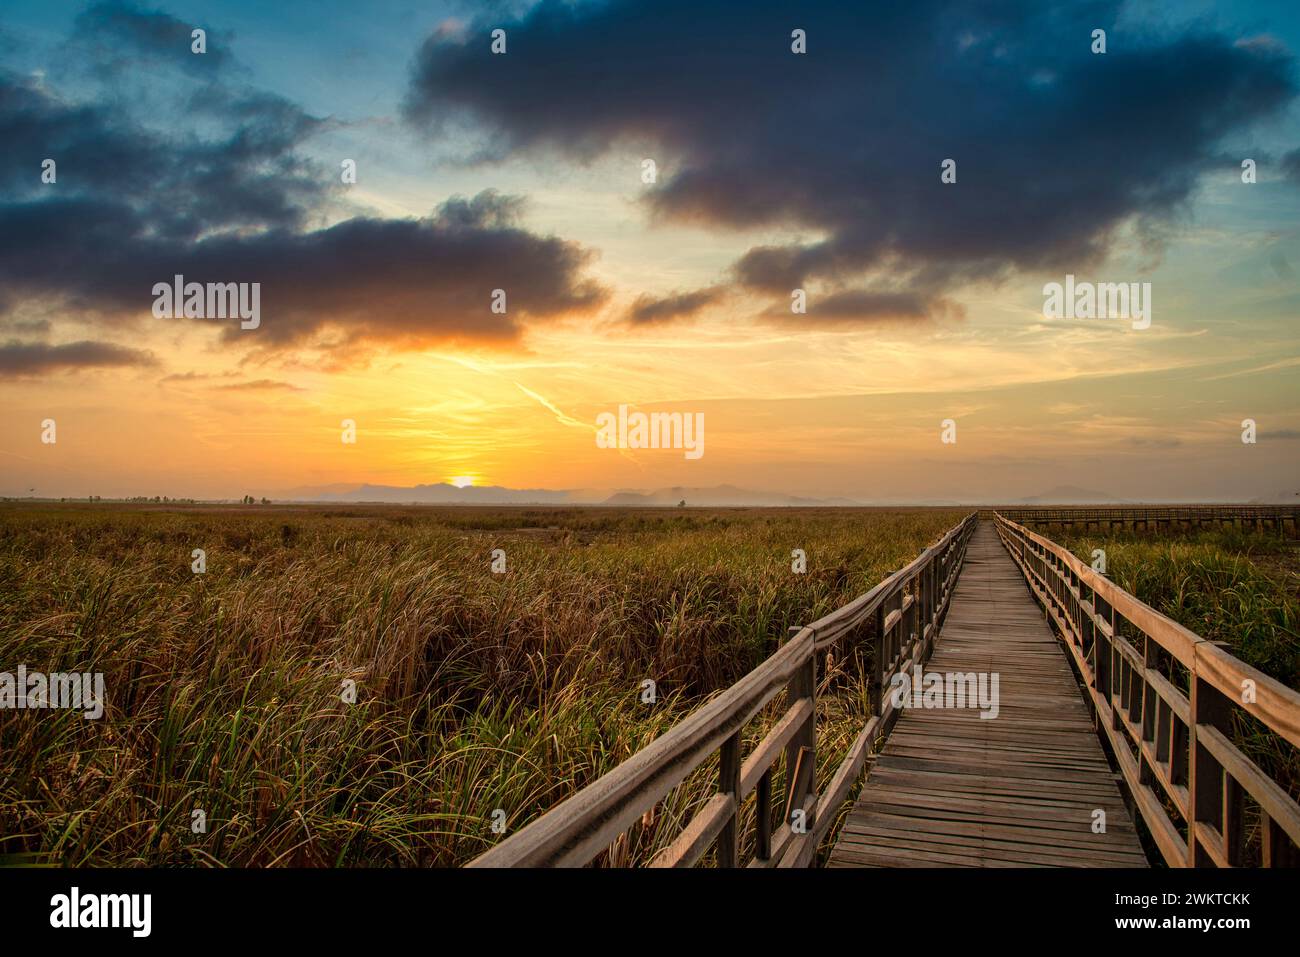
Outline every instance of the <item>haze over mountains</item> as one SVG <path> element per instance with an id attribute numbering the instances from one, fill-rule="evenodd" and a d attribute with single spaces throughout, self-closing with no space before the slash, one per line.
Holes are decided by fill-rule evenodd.
<path id="1" fill-rule="evenodd" d="M 406 487 L 366 484 L 357 487 L 337 486 L 292 489 L 280 494 L 279 500 L 329 502 L 375 502 L 395 504 L 542 505 L 676 506 L 683 501 L 694 506 L 801 506 L 856 505 L 863 503 L 843 498 L 815 498 L 749 490 L 727 485 L 706 488 L 681 486 L 648 490 L 606 489 L 515 489 L 498 486 L 473 486 L 459 487 L 444 483 Z"/>
<path id="2" fill-rule="evenodd" d="M 968 504 L 970 500 L 944 499 L 855 499 L 839 497 L 821 498 L 747 489 L 731 485 L 707 487 L 667 487 L 655 489 L 516 489 L 499 486 L 474 486 L 458 487 L 444 482 L 407 487 L 369 484 L 354 485 L 344 484 L 298 488 L 266 493 L 273 501 L 455 505 L 592 505 L 636 507 L 673 507 L 684 501 L 688 507 L 778 507 L 904 505 L 938 506 Z M 1102 491 L 1073 486 L 1057 486 L 1035 495 L 1003 498 L 997 504 L 1054 505 L 1102 505 L 1137 504 Z M 1295 492 L 1259 497 L 1252 501 L 1259 503 L 1296 503 Z"/>
<path id="3" fill-rule="evenodd" d="M 1073 486 L 1056 486 L 1040 494 L 1022 498 L 1016 501 L 1028 505 L 1105 504 L 1123 504 L 1124 500 L 1104 492 Z"/>

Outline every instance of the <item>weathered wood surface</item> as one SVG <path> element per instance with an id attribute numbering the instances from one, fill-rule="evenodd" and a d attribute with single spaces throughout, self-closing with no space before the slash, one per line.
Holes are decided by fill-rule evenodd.
<path id="1" fill-rule="evenodd" d="M 841 831 L 828 864 L 841 867 L 1009 866 L 1146 867 L 1147 861 L 1067 659 L 991 523 L 982 521 L 971 539 L 950 609 L 925 673 L 998 673 L 1000 710 L 996 718 L 982 719 L 978 708 L 904 708 Z M 1094 833 L 1095 811 L 1105 811 L 1105 833 Z"/>
<path id="2" fill-rule="evenodd" d="M 1155 610 L 1096 571 L 1064 547 L 996 513 L 994 523 L 1008 551 L 1055 626 L 1087 688 L 1100 730 L 1109 742 L 1132 800 L 1157 849 L 1170 866 L 1300 866 L 1300 804 L 1233 741 L 1245 716 L 1275 737 L 1268 747 L 1300 747 L 1300 694 Z"/>
<path id="3" fill-rule="evenodd" d="M 748 866 L 807 867 L 865 764 L 868 750 L 888 715 L 879 712 L 868 721 L 824 788 L 816 776 L 816 657 L 877 617 L 875 657 L 879 682 L 920 657 L 945 614 L 976 519 L 972 512 L 904 567 L 855 600 L 802 628 L 769 658 L 735 684 L 699 707 L 642 750 L 471 862 L 470 867 L 583 866 L 598 855 L 717 751 L 719 755 L 718 791 L 694 816 L 674 842 L 655 858 L 655 866 L 690 866 L 716 842 L 720 866 L 739 866 L 742 843 L 738 825 L 741 806 L 752 792 L 756 802 L 755 856 Z M 748 757 L 741 754 L 743 727 L 784 691 L 787 710 Z M 773 830 L 773 773 L 783 751 L 787 785 L 792 779 L 798 785 L 787 789 L 780 827 Z"/>
<path id="4" fill-rule="evenodd" d="M 586 865 L 716 752 L 718 788 L 653 864 L 689 867 L 715 847 L 719 865 L 756 867 L 808 867 L 868 761 L 875 765 L 833 848 L 831 866 L 1147 866 L 1117 782 L 1123 781 L 1154 845 L 1171 866 L 1300 865 L 1300 806 L 1229 739 L 1238 711 L 1258 721 L 1284 741 L 1300 746 L 1300 696 L 1131 596 L 1052 541 L 995 513 L 980 522 L 971 514 L 908 564 L 864 595 L 797 631 L 773 656 L 623 763 L 470 863 L 472 867 Z M 816 776 L 817 657 L 846 640 L 872 642 L 871 715 L 828 782 Z M 979 709 L 896 708 L 889 697 L 891 678 L 923 673 L 999 676 L 998 717 L 981 720 Z M 784 692 L 784 710 L 750 753 L 742 753 L 743 726 Z M 747 799 L 755 802 L 754 841 L 740 835 L 740 812 Z M 1097 729 L 1111 745 L 1120 773 L 1111 773 Z M 1105 811 L 1105 831 L 1093 830 L 1097 811 Z M 1194 823 L 1182 834 L 1173 814 Z M 1063 637 L 1064 649 L 1048 627 L 1049 618 Z M 1249 819 L 1248 796 L 1259 814 Z"/>

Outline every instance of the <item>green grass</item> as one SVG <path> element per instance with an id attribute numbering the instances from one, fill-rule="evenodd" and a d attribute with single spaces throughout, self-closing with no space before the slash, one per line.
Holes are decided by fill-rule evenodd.
<path id="1" fill-rule="evenodd" d="M 1235 656 L 1293 688 L 1300 688 L 1300 569 L 1296 544 L 1269 534 L 1226 529 L 1155 538 L 1143 531 L 1063 536 L 1057 540 L 1083 560 L 1091 562 L 1092 549 L 1104 548 L 1109 579 L 1207 640 L 1222 641 Z"/>
<path id="2" fill-rule="evenodd" d="M 1156 536 L 1140 531 L 1113 531 L 1104 535 L 1093 533 L 1057 534 L 1054 539 L 1091 564 L 1093 548 L 1105 549 L 1108 578 L 1205 639 L 1224 643 L 1228 652 L 1291 688 L 1300 690 L 1300 553 L 1296 544 L 1276 535 L 1224 528 Z M 1300 800 L 1300 751 L 1242 714 L 1237 723 L 1235 739 L 1239 747 L 1294 797 Z"/>
<path id="3" fill-rule="evenodd" d="M 0 508 L 0 670 L 103 671 L 107 712 L 99 722 L 58 711 L 0 711 L 0 854 L 72 865 L 329 866 L 462 864 L 500 839 L 489 828 L 493 810 L 504 809 L 510 833 L 626 758 L 773 652 L 790 627 L 813 619 L 874 585 L 958 521 L 954 511 L 438 509 L 10 505 Z M 858 655 L 847 649 L 826 681 L 819 714 L 821 774 L 828 774 L 868 714 Z M 643 863 L 670 841 L 713 785 L 709 766 L 694 774 L 601 859 L 608 864 Z M 790 552 L 807 550 L 808 574 L 792 574 Z M 506 550 L 507 574 L 490 573 L 493 548 Z M 207 574 L 189 570 L 193 548 L 206 549 Z M 657 703 L 640 702 L 644 679 L 656 681 Z M 206 813 L 207 832 L 191 833 L 193 810 Z M 341 700 L 344 679 L 356 681 L 357 703 Z"/>

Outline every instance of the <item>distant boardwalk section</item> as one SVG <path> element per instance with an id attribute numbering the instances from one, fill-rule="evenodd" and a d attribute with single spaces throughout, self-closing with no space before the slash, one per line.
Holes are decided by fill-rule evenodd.
<path id="1" fill-rule="evenodd" d="M 1139 530 L 1199 529 L 1225 526 L 1277 532 L 1293 538 L 1298 536 L 1297 521 L 1300 517 L 1300 505 L 1208 505 L 1204 506 L 1103 506 L 1021 507 L 999 508 L 998 513 L 1013 522 L 1055 528 L 1073 526 L 1101 530 L 1120 528 Z"/>
<path id="2" fill-rule="evenodd" d="M 1149 850 L 1171 866 L 1294 866 L 1300 862 L 1300 805 L 1237 745 L 1246 723 L 1285 746 L 1300 746 L 1300 695 L 1144 604 L 1056 543 L 997 512 L 969 515 L 904 567 L 858 598 L 795 632 L 770 658 L 618 766 L 473 861 L 471 866 L 582 866 L 595 860 L 697 768 L 715 766 L 717 786 L 654 861 L 655 866 L 691 866 L 711 852 L 720 867 L 805 867 L 827 854 L 834 867 L 1147 867 Z M 830 775 L 817 773 L 818 672 L 830 656 L 869 650 L 870 715 Z M 757 743 L 747 746 L 744 730 L 771 703 L 777 713 Z M 865 769 L 866 781 L 832 844 L 830 834 Z"/>

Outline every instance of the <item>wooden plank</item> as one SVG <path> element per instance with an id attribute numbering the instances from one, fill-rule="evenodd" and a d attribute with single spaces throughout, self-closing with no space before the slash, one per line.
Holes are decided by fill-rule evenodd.
<path id="1" fill-rule="evenodd" d="M 777 695 L 810 658 L 814 639 L 811 629 L 805 628 L 763 663 L 730 688 L 690 714 L 677 725 L 609 773 L 565 801 L 503 843 L 470 862 L 469 867 L 525 866 L 583 866 L 695 769 Z"/>
<path id="2" fill-rule="evenodd" d="M 956 560 L 975 526 L 976 515 L 972 512 L 904 567 L 858 598 L 799 630 L 771 656 L 743 678 L 705 703 L 645 748 L 468 864 L 472 867 L 548 866 L 583 866 L 722 747 L 788 686 L 792 698 L 807 698 L 814 706 L 786 745 L 787 755 L 793 764 L 792 748 L 805 749 L 815 759 L 815 652 L 831 647 L 843 636 L 857 628 L 931 564 L 941 561 L 956 574 Z M 802 809 L 816 815 L 816 767 L 809 761 L 808 799 Z M 775 855 L 788 839 L 788 831 L 775 834 Z"/>
<path id="3" fill-rule="evenodd" d="M 803 698 L 798 700 L 772 728 L 744 762 L 741 773 L 740 795 L 742 799 L 754 790 L 759 780 L 773 764 L 787 744 L 813 712 L 813 701 Z"/>
<path id="4" fill-rule="evenodd" d="M 651 862 L 651 867 L 690 867 L 705 853 L 730 820 L 734 818 L 736 805 L 732 794 L 715 794 L 695 816 L 690 823 L 669 846 L 663 849 Z"/>
<path id="5" fill-rule="evenodd" d="M 723 744 L 719 756 L 719 792 L 732 798 L 730 812 L 725 818 L 718 838 L 717 859 L 719 868 L 733 868 L 739 866 L 739 804 L 742 799 L 740 791 L 741 781 L 741 740 L 739 731 Z"/>
<path id="6" fill-rule="evenodd" d="M 981 718 L 978 707 L 915 708 L 905 700 L 894 730 L 877 757 L 831 853 L 829 866 L 991 866 L 1145 867 L 1147 859 L 1069 662 L 991 522 L 981 522 L 968 543 L 964 565 L 930 660 L 923 667 L 927 675 L 998 675 L 997 717 Z M 1105 832 L 1094 833 L 1094 813 L 1105 811 Z"/>

